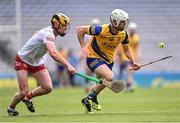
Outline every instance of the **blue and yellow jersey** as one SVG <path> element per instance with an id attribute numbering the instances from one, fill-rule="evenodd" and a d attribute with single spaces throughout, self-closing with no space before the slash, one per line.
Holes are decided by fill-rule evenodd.
<path id="1" fill-rule="evenodd" d="M 109 64 L 113 62 L 115 51 L 117 47 L 120 43 L 124 44 L 128 44 L 129 43 L 128 39 L 128 35 L 126 31 L 119 31 L 117 34 L 113 35 L 110 30 L 110 25 L 108 24 L 103 24 L 105 25 L 89 26 L 88 33 L 89 35 L 93 35 L 92 36 L 89 42 L 88 47 L 89 53 L 89 57 L 94 58 L 98 58 L 108 63 Z"/>
<path id="2" fill-rule="evenodd" d="M 139 37 L 137 34 L 132 35 L 134 36 L 129 36 L 129 45 L 131 49 L 134 56 L 135 60 L 137 60 L 138 54 L 138 46 L 140 38 Z M 121 56 L 120 59 L 121 63 L 126 61 L 130 61 L 129 60 L 125 54 L 125 53 L 123 49 L 122 45 L 119 45 L 119 48 Z"/>

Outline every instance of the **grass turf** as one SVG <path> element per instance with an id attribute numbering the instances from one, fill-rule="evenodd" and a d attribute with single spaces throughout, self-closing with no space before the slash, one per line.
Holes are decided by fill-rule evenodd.
<path id="1" fill-rule="evenodd" d="M 0 88 L 0 122 L 176 122 L 180 121 L 180 89 L 138 89 L 133 93 L 127 93 L 121 92 L 123 93 L 116 94 L 107 89 L 99 95 L 98 99 L 103 109 L 102 111 L 96 112 L 92 114 L 85 114 L 82 106 L 80 100 L 86 95 L 82 88 L 74 88 L 69 90 L 61 89 L 54 89 L 53 92 L 48 95 L 38 97 L 33 100 L 36 109 L 36 113 L 32 113 L 28 112 L 24 104 L 20 103 L 17 107 L 17 109 L 21 115 L 17 117 L 9 117 L 6 112 L 8 104 L 10 103 L 12 97 L 16 91 L 16 89 L 4 89 Z"/>

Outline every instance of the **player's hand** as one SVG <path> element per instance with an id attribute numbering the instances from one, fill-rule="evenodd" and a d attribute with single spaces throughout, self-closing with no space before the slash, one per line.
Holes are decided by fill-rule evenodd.
<path id="1" fill-rule="evenodd" d="M 84 47 L 80 50 L 82 50 L 81 58 L 83 59 L 87 57 L 88 57 L 89 53 L 89 49 L 88 51 L 87 47 Z"/>
<path id="2" fill-rule="evenodd" d="M 75 74 L 76 73 L 76 69 L 70 64 L 68 64 L 67 69 L 68 70 L 70 74 Z"/>
<path id="3" fill-rule="evenodd" d="M 133 70 L 139 70 L 140 69 L 140 65 L 138 63 L 134 63 L 132 64 Z"/>

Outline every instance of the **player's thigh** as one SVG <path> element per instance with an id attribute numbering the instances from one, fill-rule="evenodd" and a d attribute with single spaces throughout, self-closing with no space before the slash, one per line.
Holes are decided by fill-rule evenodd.
<path id="1" fill-rule="evenodd" d="M 104 64 L 100 65 L 100 66 L 96 68 L 94 72 L 95 72 L 98 78 L 104 78 L 109 81 L 113 81 L 114 77 L 114 74 L 113 73 L 106 64 Z"/>
<path id="2" fill-rule="evenodd" d="M 17 77 L 19 88 L 21 91 L 26 90 L 24 91 L 28 91 L 28 72 L 25 70 L 18 70 L 17 73 Z"/>
<path id="3" fill-rule="evenodd" d="M 44 69 L 40 71 L 32 74 L 33 76 L 38 82 L 42 88 L 52 88 L 52 81 L 48 71 L 46 70 L 48 69 Z"/>
<path id="4" fill-rule="evenodd" d="M 92 74 L 91 70 L 87 67 L 86 68 L 86 73 L 87 75 L 91 75 Z"/>

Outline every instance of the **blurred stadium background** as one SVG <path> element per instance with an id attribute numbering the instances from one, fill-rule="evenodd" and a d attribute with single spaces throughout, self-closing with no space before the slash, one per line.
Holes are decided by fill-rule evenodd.
<path id="1" fill-rule="evenodd" d="M 18 0 L 0 0 L 0 122 L 29 122 L 40 121 L 44 122 L 55 121 L 70 122 L 74 121 L 81 122 L 154 122 L 152 121 L 166 122 L 170 121 L 179 122 L 180 108 L 179 90 L 180 86 L 180 32 L 180 0 L 98 0 Z M 130 17 L 130 22 L 136 22 L 138 26 L 138 33 L 140 36 L 140 46 L 143 56 L 141 63 L 148 62 L 165 56 L 172 55 L 173 58 L 145 67 L 134 74 L 134 79 L 139 87 L 149 87 L 147 88 L 138 88 L 136 92 L 132 94 L 121 93 L 119 94 L 114 94 L 107 89 L 99 96 L 100 101 L 103 107 L 104 105 L 103 111 L 90 115 L 85 115 L 83 110 L 80 107 L 80 101 L 85 95 L 84 90 L 80 87 L 74 88 L 69 91 L 65 89 L 54 89 L 51 95 L 39 97 L 33 100 L 37 110 L 37 112 L 33 114 L 29 113 L 21 102 L 16 109 L 21 112 L 21 116 L 17 118 L 8 118 L 6 111 L 9 103 L 13 95 L 18 89 L 16 78 L 16 73 L 13 67 L 13 60 L 15 57 L 16 53 L 34 32 L 46 26 L 50 25 L 51 16 L 56 13 L 61 12 L 69 16 L 71 20 L 71 30 L 66 36 L 57 40 L 57 48 L 63 47 L 73 51 L 75 56 L 79 57 L 80 53 L 80 47 L 76 35 L 76 27 L 80 25 L 89 24 L 93 18 L 98 18 L 101 20 L 101 24 L 105 23 L 109 23 L 109 17 L 112 10 L 117 8 L 121 8 L 128 12 Z M 56 64 L 50 57 L 47 57 L 47 66 L 52 76 L 54 84 L 55 85 L 57 81 Z M 165 48 L 161 49 L 157 46 L 160 41 L 165 42 Z M 30 84 L 32 88 L 37 86 L 35 81 L 30 77 Z M 117 66 L 115 66 L 113 70 L 116 75 L 118 74 Z M 77 77 L 77 81 L 83 83 L 84 81 Z"/>
<path id="2" fill-rule="evenodd" d="M 28 39 L 35 31 L 40 29 L 50 24 L 50 20 L 52 15 L 56 13 L 60 12 L 64 13 L 70 17 L 71 21 L 71 29 L 69 33 L 63 38 L 58 38 L 57 47 L 63 47 L 74 51 L 75 55 L 79 55 L 80 49 L 76 35 L 76 27 L 80 25 L 89 24 L 92 18 L 99 18 L 102 24 L 105 23 L 109 23 L 109 16 L 112 10 L 118 8 L 124 9 L 128 12 L 130 17 L 130 21 L 136 22 L 138 26 L 138 32 L 140 36 L 141 40 L 140 46 L 143 53 L 143 58 L 141 63 L 147 62 L 155 59 L 169 55 L 173 55 L 173 58 L 145 67 L 134 75 L 135 76 L 135 80 L 139 82 L 139 85 L 150 85 L 152 81 L 158 77 L 162 78 L 166 83 L 172 82 L 176 82 L 174 83 L 180 82 L 180 56 L 179 54 L 180 50 L 179 46 L 180 46 L 180 0 L 130 0 L 126 1 L 122 0 L 104 0 L 100 1 L 94 0 L 76 0 L 78 1 L 70 0 L 0 0 L 0 69 L 0 79 L 13 78 L 15 77 L 15 72 L 13 69 L 13 60 L 17 51 Z M 50 59 L 47 64 L 50 72 L 53 73 L 56 71 L 56 66 L 54 62 Z M 165 48 L 162 49 L 158 48 L 158 43 L 162 40 L 165 44 Z M 118 70 L 114 70 L 115 72 Z"/>

